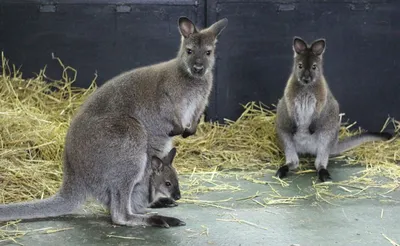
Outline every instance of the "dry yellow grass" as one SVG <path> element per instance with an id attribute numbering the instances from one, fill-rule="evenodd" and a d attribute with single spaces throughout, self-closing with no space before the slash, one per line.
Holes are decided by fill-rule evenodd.
<path id="1" fill-rule="evenodd" d="M 290 185 L 284 181 L 268 182 L 261 181 L 266 169 L 275 169 L 284 162 L 283 152 L 278 147 L 275 132 L 275 114 L 273 108 L 252 101 L 243 106 L 244 111 L 240 118 L 235 121 L 226 120 L 226 124 L 211 123 L 202 121 L 195 135 L 185 139 L 177 138 L 175 142 L 178 149 L 175 165 L 180 174 L 198 174 L 184 183 L 183 193 L 185 197 L 181 202 L 193 203 L 229 209 L 216 203 L 226 201 L 205 201 L 197 200 L 196 194 L 209 191 L 240 191 L 239 187 L 213 179 L 214 175 L 218 176 L 228 170 L 236 172 L 235 176 L 249 181 L 268 185 L 273 193 L 259 201 L 249 198 L 263 207 L 278 204 L 293 204 L 298 200 L 307 199 L 311 197 L 330 203 L 331 199 L 339 199 L 359 197 L 365 197 L 364 191 L 371 188 L 382 188 L 389 192 L 400 187 L 400 141 L 396 140 L 366 144 L 348 152 L 342 157 L 350 165 L 364 165 L 365 169 L 348 180 L 339 182 L 319 184 L 313 183 L 312 192 L 303 196 L 286 197 L 273 188 L 272 184 L 286 187 Z M 3 54 L 0 75 L 0 203 L 6 203 L 45 198 L 55 193 L 61 184 L 62 176 L 62 166 L 61 159 L 65 135 L 74 112 L 97 87 L 94 79 L 89 89 L 73 88 L 76 72 L 73 68 L 66 66 L 58 59 L 64 70 L 61 80 L 53 81 L 47 78 L 43 69 L 36 77 L 28 80 L 22 79 L 22 73 L 9 66 Z M 0 242 L 25 235 L 26 232 L 11 230 L 7 231 L 0 228 Z M 344 125 L 341 130 L 340 138 L 360 132 L 359 128 L 352 131 L 351 125 Z M 394 126 L 396 132 L 400 132 L 400 122 L 392 120 L 385 123 L 383 128 L 390 124 Z M 347 193 L 333 193 L 329 186 L 334 185 Z M 386 182 L 376 181 L 377 176 L 386 178 Z M 299 173 L 311 170 L 302 168 Z M 247 174 L 250 170 L 254 174 Z"/>
<path id="2" fill-rule="evenodd" d="M 11 68 L 2 54 L 2 68 L 0 80 L 0 197 L 2 203 L 6 203 L 46 197 L 55 193 L 61 183 L 62 171 L 61 154 L 63 150 L 64 139 L 71 118 L 76 110 L 82 103 L 97 87 L 94 79 L 89 89 L 75 88 L 73 84 L 76 72 L 73 68 L 66 66 L 57 58 L 64 70 L 61 81 L 50 81 L 42 70 L 36 78 L 23 80 L 21 72 Z M 241 117 L 235 121 L 226 120 L 226 124 L 210 123 L 202 121 L 196 135 L 185 139 L 177 138 L 175 142 L 178 149 L 175 165 L 181 174 L 227 170 L 236 170 L 255 171 L 267 168 L 275 169 L 284 162 L 282 152 L 278 147 L 275 132 L 275 112 L 262 104 L 251 102 L 244 106 L 244 111 Z M 396 140 L 389 142 L 383 142 L 366 144 L 347 153 L 347 163 L 352 164 L 362 164 L 366 166 L 366 175 L 372 175 L 372 171 L 377 172 L 383 168 L 387 171 L 379 173 L 393 179 L 399 180 L 400 141 Z M 349 131 L 350 126 L 342 126 L 341 137 L 350 135 L 360 131 Z M 398 121 L 387 122 L 393 124 L 398 133 L 400 125 Z"/>

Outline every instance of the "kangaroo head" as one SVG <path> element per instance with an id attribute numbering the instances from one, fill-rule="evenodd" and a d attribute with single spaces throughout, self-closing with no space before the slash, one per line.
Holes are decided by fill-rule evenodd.
<path id="1" fill-rule="evenodd" d="M 176 154 L 176 148 L 173 148 L 166 157 L 165 156 L 162 160 L 155 156 L 152 157 L 151 166 L 152 166 L 153 174 L 151 177 L 152 188 L 154 188 L 155 198 L 165 197 L 163 198 L 170 198 L 174 200 L 180 200 L 181 196 L 179 184 L 178 177 L 177 173 L 175 169 L 172 165 L 173 160 Z"/>
<path id="2" fill-rule="evenodd" d="M 185 73 L 192 77 L 201 77 L 212 71 L 215 61 L 215 51 L 217 40 L 217 38 L 228 23 L 228 19 L 222 19 L 205 29 L 201 30 L 198 29 L 193 22 L 186 17 L 180 17 L 178 23 L 179 30 L 181 35 L 181 45 L 178 53 L 178 57 Z"/>
<path id="3" fill-rule="evenodd" d="M 319 80 L 319 79 L 323 74 L 323 54 L 325 50 L 326 44 L 325 39 L 318 39 L 314 41 L 309 45 L 302 39 L 296 36 L 293 41 L 294 59 L 293 69 L 293 73 L 296 77 L 298 82 L 304 85 L 312 84 Z"/>

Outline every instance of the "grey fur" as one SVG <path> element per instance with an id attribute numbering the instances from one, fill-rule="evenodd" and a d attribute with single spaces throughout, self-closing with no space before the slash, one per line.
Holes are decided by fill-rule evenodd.
<path id="1" fill-rule="evenodd" d="M 340 141 L 332 151 L 330 156 L 338 155 L 346 151 L 351 149 L 364 143 L 375 141 L 384 140 L 388 140 L 393 138 L 393 135 L 389 133 L 385 132 L 378 132 L 380 133 L 372 132 L 368 133 L 367 131 L 367 133 L 363 133 L 358 135 L 348 137 Z"/>
<path id="2" fill-rule="evenodd" d="M 170 207 L 177 206 L 176 200 L 180 200 L 181 196 L 179 185 L 178 175 L 175 169 L 172 164 L 174 158 L 176 154 L 176 150 L 177 149 L 173 148 L 168 155 L 161 160 L 157 157 L 152 157 L 152 171 L 150 175 L 149 208 L 155 208 Z"/>
<path id="3" fill-rule="evenodd" d="M 299 166 L 299 159 L 298 154 L 311 154 L 316 156 L 315 165 L 320 181 L 324 181 L 331 178 L 327 169 L 329 157 L 343 152 L 366 142 L 380 140 L 386 140 L 392 137 L 387 133 L 367 133 L 338 142 L 338 137 L 340 128 L 339 105 L 337 101 L 331 92 L 323 74 L 323 55 L 325 51 L 326 43 L 324 39 L 320 39 L 316 40 L 309 45 L 299 37 L 295 37 L 293 41 L 294 59 L 292 72 L 286 85 L 283 97 L 279 101 L 277 107 L 277 122 L 276 126 L 278 138 L 285 154 L 285 165 L 281 166 L 277 172 L 277 176 L 282 177 L 286 176 L 288 171 L 295 169 Z"/>
<path id="4" fill-rule="evenodd" d="M 62 215 L 71 213 L 77 208 L 90 196 L 95 198 L 110 209 L 112 222 L 121 225 L 147 225 L 168 227 L 184 224 L 179 219 L 162 216 L 145 214 L 148 200 L 148 183 L 145 182 L 148 156 L 155 156 L 161 159 L 167 155 L 172 146 L 172 137 L 181 134 L 187 136 L 195 133 L 198 121 L 208 102 L 213 82 L 212 72 L 215 60 L 214 54 L 217 38 L 227 24 L 227 19 L 220 20 L 204 30 L 199 30 L 187 17 L 181 17 L 178 22 L 180 32 L 184 34 L 177 57 L 168 61 L 127 71 L 106 82 L 91 95 L 74 116 L 66 136 L 64 152 L 64 173 L 62 186 L 57 194 L 48 199 L 26 203 L 4 205 L 0 206 L 0 220 L 39 218 Z M 190 55 L 187 48 L 191 49 Z"/>

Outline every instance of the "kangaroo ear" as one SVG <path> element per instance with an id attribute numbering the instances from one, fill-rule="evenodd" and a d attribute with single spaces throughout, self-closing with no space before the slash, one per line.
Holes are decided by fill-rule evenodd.
<path id="1" fill-rule="evenodd" d="M 305 41 L 299 37 L 294 37 L 293 42 L 293 49 L 296 54 L 300 54 L 304 52 L 307 48 L 307 45 Z"/>
<path id="2" fill-rule="evenodd" d="M 153 171 L 157 173 L 159 173 L 163 171 L 164 165 L 162 161 L 162 160 L 155 156 L 152 157 L 151 166 Z"/>
<path id="3" fill-rule="evenodd" d="M 216 22 L 209 27 L 208 26 L 207 31 L 211 31 L 214 35 L 216 39 L 226 27 L 228 25 L 228 21 L 227 17 Z"/>
<path id="4" fill-rule="evenodd" d="M 186 38 L 187 38 L 194 33 L 197 33 L 198 31 L 196 27 L 191 20 L 186 17 L 180 17 L 178 21 L 179 30 L 182 36 Z"/>
<path id="5" fill-rule="evenodd" d="M 322 55 L 324 53 L 326 45 L 326 43 L 325 39 L 319 39 L 317 40 L 316 40 L 312 43 L 311 48 L 313 53 L 318 56 Z"/>
<path id="6" fill-rule="evenodd" d="M 175 147 L 171 149 L 168 155 L 164 158 L 163 163 L 166 165 L 172 165 L 172 163 L 175 157 L 176 153 L 176 149 Z"/>

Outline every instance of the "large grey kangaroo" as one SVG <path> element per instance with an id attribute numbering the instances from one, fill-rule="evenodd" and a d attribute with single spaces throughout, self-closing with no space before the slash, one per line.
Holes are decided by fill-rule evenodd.
<path id="1" fill-rule="evenodd" d="M 280 178 L 285 177 L 290 170 L 296 169 L 299 165 L 298 153 L 316 155 L 315 166 L 320 181 L 323 182 L 331 178 L 327 169 L 329 156 L 333 156 L 358 146 L 366 142 L 380 140 L 387 140 L 392 138 L 392 134 L 384 132 L 383 133 L 377 132 L 364 133 L 338 141 L 340 126 L 339 104 L 331 92 L 323 73 L 323 56 L 326 44 L 325 38 L 316 40 L 309 45 L 299 37 L 295 37 L 293 43 L 294 56 L 292 72 L 287 82 L 284 92 L 283 98 L 279 100 L 277 107 L 277 120 L 276 128 L 279 141 L 284 150 L 286 163 L 279 168 L 276 174 Z"/>
<path id="2" fill-rule="evenodd" d="M 169 217 L 145 214 L 149 191 L 144 179 L 149 156 L 165 157 L 172 147 L 172 137 L 178 135 L 188 137 L 196 132 L 197 124 L 208 103 L 213 83 L 213 69 L 215 61 L 215 51 L 217 38 L 228 23 L 227 19 L 223 19 L 200 31 L 187 17 L 180 17 L 178 23 L 181 39 L 181 45 L 176 57 L 168 61 L 127 71 L 106 82 L 93 93 L 80 108 L 72 120 L 66 136 L 63 162 L 64 170 L 62 186 L 56 195 L 44 200 L 0 206 L 0 221 L 18 219 L 40 218 L 67 214 L 78 208 L 90 195 L 110 209 L 112 222 L 121 225 L 177 226 L 184 224 L 181 220 Z"/>

